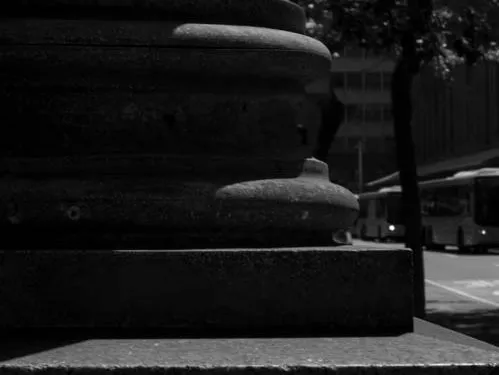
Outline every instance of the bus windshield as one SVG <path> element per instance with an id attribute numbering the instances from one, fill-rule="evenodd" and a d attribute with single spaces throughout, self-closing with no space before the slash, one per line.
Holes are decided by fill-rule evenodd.
<path id="1" fill-rule="evenodd" d="M 475 220 L 476 224 L 484 226 L 499 226 L 499 178 L 490 177 L 476 178 L 475 185 Z"/>
<path id="2" fill-rule="evenodd" d="M 402 205 L 401 198 L 401 194 L 391 194 L 386 197 L 387 220 L 390 224 L 403 224 Z"/>

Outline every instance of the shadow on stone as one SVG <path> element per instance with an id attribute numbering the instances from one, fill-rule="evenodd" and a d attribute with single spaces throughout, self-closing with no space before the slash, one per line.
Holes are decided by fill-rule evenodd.
<path id="1" fill-rule="evenodd" d="M 45 332 L 47 335 L 29 340 L 29 344 L 27 344 L 26 337 L 22 335 L 16 335 L 2 336 L 7 340 L 0 340 L 0 362 L 9 360 L 47 351 L 69 345 L 75 344 L 82 341 L 80 338 L 66 336 L 65 338 L 59 337 L 53 337 L 49 332 Z"/>
<path id="2" fill-rule="evenodd" d="M 39 226 L 28 231 L 26 226 L 18 229 L 13 228 L 3 236 L 5 243 L 9 244 L 8 249 L 17 250 L 27 249 L 46 250 L 107 250 L 129 249 L 134 250 L 209 249 L 296 247 L 307 246 L 333 246 L 333 231 L 298 229 L 290 230 L 286 228 L 245 228 L 239 227 L 233 230 L 229 227 L 224 230 L 203 227 L 186 230 L 182 228 L 146 227 L 141 228 L 133 225 L 102 228 L 90 227 L 62 226 L 56 230 L 52 227 Z"/>
<path id="3" fill-rule="evenodd" d="M 496 346 L 499 346 L 499 309 L 487 309 L 483 310 L 476 310 L 468 312 L 453 312 L 429 310 L 428 309 L 426 319 L 431 322 L 472 337 Z"/>

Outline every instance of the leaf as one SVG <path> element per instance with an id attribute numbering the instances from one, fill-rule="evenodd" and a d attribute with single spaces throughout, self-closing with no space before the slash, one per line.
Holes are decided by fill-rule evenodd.
<path id="1" fill-rule="evenodd" d="M 378 53 L 385 51 L 395 51 L 399 53 L 407 48 L 414 49 L 413 53 L 406 52 L 403 54 L 417 60 L 416 65 L 425 64 L 434 68 L 437 75 L 447 76 L 452 68 L 461 63 L 474 64 L 481 59 L 499 60 L 497 44 L 499 23 L 495 29 L 488 19 L 488 14 L 495 14 L 499 20 L 499 0 L 475 0 L 473 5 L 459 9 L 451 4 L 447 5 L 443 1 L 417 0 L 420 7 L 419 12 L 407 6 L 403 0 L 294 0 L 306 9 L 310 24 L 315 26 L 306 28 L 309 35 L 321 40 L 330 48 L 338 48 L 338 46 L 356 46 Z M 409 35 L 413 42 L 407 43 L 408 38 L 403 36 Z"/>

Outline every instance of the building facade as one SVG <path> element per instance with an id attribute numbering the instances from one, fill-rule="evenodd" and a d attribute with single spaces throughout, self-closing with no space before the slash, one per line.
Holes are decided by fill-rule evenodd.
<path id="1" fill-rule="evenodd" d="M 331 167 L 332 179 L 355 191 L 359 191 L 359 185 L 392 172 L 396 167 L 394 160 L 395 146 L 391 112 L 390 95 L 391 74 L 395 64 L 390 58 L 367 55 L 363 49 L 346 49 L 341 57 L 333 60 L 331 75 L 337 96 L 346 106 L 345 122 L 340 129 L 331 148 Z M 329 80 L 325 79 L 310 88 L 310 92 L 317 95 L 328 91 Z M 320 121 L 318 110 L 312 99 L 307 115 L 308 121 Z"/>
<path id="2" fill-rule="evenodd" d="M 382 57 L 369 56 L 362 50 L 351 50 L 345 50 L 344 56 L 334 61 L 332 74 L 338 98 L 346 105 L 346 116 L 344 125 L 339 132 L 336 147 L 340 150 L 348 151 L 360 141 L 364 143 L 364 152 L 379 153 L 384 153 L 392 150 L 394 144 L 390 97 L 391 74 L 394 66 L 393 61 Z"/>
<path id="3" fill-rule="evenodd" d="M 450 81 L 445 81 L 434 74 L 433 68 L 428 66 L 416 77 L 413 88 L 413 111 L 412 129 L 417 162 L 419 179 L 423 180 L 447 176 L 461 170 L 489 167 L 499 167 L 499 65 L 494 62 L 483 62 L 471 67 L 463 65 L 455 68 Z M 465 6 L 472 6 L 477 12 L 486 12 L 493 40 L 499 40 L 499 6 L 488 1 L 478 0 L 444 0 L 439 6 L 446 6 L 457 12 L 462 12 Z M 372 189 L 399 183 L 398 171 L 367 183 L 367 188 Z"/>
<path id="4" fill-rule="evenodd" d="M 419 179 L 423 180 L 448 175 L 460 170 L 487 167 L 499 167 L 499 72 L 497 63 L 488 62 L 472 67 L 458 66 L 453 73 L 452 81 L 445 81 L 434 75 L 430 67 L 426 69 L 416 78 L 413 90 L 413 117 L 412 128 L 417 159 Z M 398 173 L 394 173 L 368 183 L 369 187 L 379 187 L 398 183 Z"/>
<path id="5" fill-rule="evenodd" d="M 483 63 L 475 67 L 459 66 L 454 73 L 452 82 L 446 82 L 432 75 L 430 71 L 424 72 L 417 80 L 414 89 L 414 112 L 413 125 L 418 164 L 422 167 L 428 168 L 447 161 L 452 170 L 455 163 L 457 168 L 472 166 L 493 161 L 483 152 L 496 150 L 499 145 L 499 133 L 498 112 L 499 106 L 497 70 L 497 63 Z M 461 158 L 469 158 L 469 161 L 464 160 L 458 164 Z M 439 172 L 436 167 L 435 173 Z"/>

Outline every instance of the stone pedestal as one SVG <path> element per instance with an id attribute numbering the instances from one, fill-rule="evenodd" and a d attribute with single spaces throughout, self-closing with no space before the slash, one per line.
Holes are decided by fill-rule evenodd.
<path id="1" fill-rule="evenodd" d="M 303 35 L 305 17 L 300 7 L 286 0 L 248 1 L 150 1 L 24 1 L 9 8 L 0 25 L 3 46 L 0 52 L 0 101 L 4 107 L 0 132 L 0 224 L 18 248 L 119 248 L 123 247 L 178 248 L 238 246 L 241 239 L 257 238 L 263 228 L 259 218 L 229 230 L 217 211 L 216 192 L 225 186 L 251 180 L 293 178 L 300 174 L 304 160 L 311 155 L 317 129 L 307 129 L 310 143 L 304 145 L 297 129 L 297 110 L 304 97 L 304 86 L 329 71 L 331 56 L 324 45 Z M 331 184 L 326 189 L 333 198 L 315 205 L 325 224 L 306 234 L 317 220 L 302 216 L 300 234 L 297 227 L 275 222 L 268 229 L 287 231 L 288 245 L 303 245 L 299 241 L 305 237 L 320 244 L 336 230 L 346 228 L 353 222 L 358 207 L 352 193 Z M 294 193 L 283 185 L 275 199 L 267 199 L 265 205 L 283 201 Z M 266 234 L 263 244 L 275 246 L 280 244 Z M 286 208 L 293 215 L 303 215 L 300 209 Z M 246 245 L 261 246 L 261 241 Z"/>
<path id="2" fill-rule="evenodd" d="M 499 371 L 499 349 L 460 334 L 412 318 L 412 258 L 409 249 L 387 250 L 366 249 L 349 247 L 313 248 L 165 251 L 2 251 L 0 258 L 0 374 L 27 374 L 40 375 L 51 373 L 87 375 L 96 373 L 110 375 L 134 373 L 219 374 L 287 373 L 292 374 L 347 374 L 490 375 Z"/>
<path id="3" fill-rule="evenodd" d="M 334 231 L 349 228 L 359 207 L 353 194 L 329 181 L 327 165 L 309 158 L 313 144 L 304 144 L 292 111 L 303 97 L 303 86 L 328 72 L 331 57 L 323 44 L 302 35 L 305 19 L 302 9 L 287 0 L 122 0 L 24 0 L 5 7 L 0 24 L 0 102 L 3 106 L 0 130 L 0 226 L 3 249 L 0 253 L 0 375 L 29 374 L 197 374 L 285 373 L 296 374 L 490 374 L 498 370 L 499 356 L 480 344 L 454 340 L 450 334 L 418 332 L 412 317 L 412 256 L 408 250 L 369 250 L 351 247 L 318 247 L 332 242 Z M 309 129 L 309 139 L 316 139 L 315 129 Z"/>
<path id="4" fill-rule="evenodd" d="M 21 329 L 132 329 L 173 334 L 251 336 L 351 335 L 396 334 L 412 331 L 412 289 L 411 254 L 409 250 L 364 250 L 347 247 L 329 248 L 298 248 L 156 251 L 1 251 L 0 273 L 2 282 L 0 293 L 0 330 Z"/>

